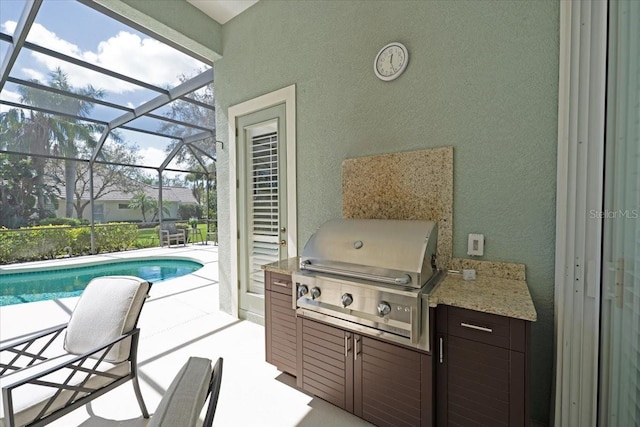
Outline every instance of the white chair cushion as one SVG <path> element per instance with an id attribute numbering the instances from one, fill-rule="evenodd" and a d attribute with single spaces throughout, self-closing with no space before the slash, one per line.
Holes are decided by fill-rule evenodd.
<path id="1" fill-rule="evenodd" d="M 106 276 L 93 279 L 84 290 L 71 316 L 66 333 L 64 347 L 66 351 L 75 354 L 82 354 L 95 349 L 128 332 L 134 328 L 149 288 L 149 284 L 145 280 L 132 276 Z M 130 349 L 130 338 L 113 347 L 104 360 L 116 363 L 122 362 L 128 358 Z"/>
<path id="2" fill-rule="evenodd" d="M 211 360 L 205 358 L 191 357 L 181 369 L 167 390 L 147 427 L 186 427 L 195 426 L 207 396 L 212 373 Z"/>
<path id="3" fill-rule="evenodd" d="M 32 421 L 44 407 L 47 401 L 57 390 L 56 388 L 31 384 L 27 384 L 16 388 L 12 393 L 12 397 L 15 425 L 22 426 Z M 66 354 L 4 376 L 0 378 L 0 388 L 3 388 L 41 372 L 73 359 L 75 355 Z M 116 364 L 101 362 L 97 369 L 102 372 L 107 372 L 119 376 L 124 376 L 128 374 L 131 366 L 128 362 Z M 74 392 L 69 390 L 64 390 L 55 400 L 51 407 L 47 410 L 46 415 L 65 406 L 66 402 Z M 40 378 L 44 381 L 63 382 L 72 372 L 68 369 L 63 369 Z M 94 375 L 85 383 L 85 387 L 94 388 L 103 386 L 115 380 L 114 379 Z M 8 426 L 8 422 L 5 418 L 3 397 L 0 392 L 0 427 Z M 87 377 L 85 373 L 77 372 L 69 383 L 71 385 L 77 385 Z M 86 362 L 84 366 L 93 367 L 95 363 Z M 80 393 L 79 398 L 88 393 Z"/>

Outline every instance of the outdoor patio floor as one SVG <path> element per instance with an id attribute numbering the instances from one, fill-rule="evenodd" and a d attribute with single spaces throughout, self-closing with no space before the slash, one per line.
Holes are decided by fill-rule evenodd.
<path id="1" fill-rule="evenodd" d="M 223 382 L 214 422 L 214 426 L 370 426 L 366 422 L 320 399 L 315 398 L 295 388 L 295 378 L 281 373 L 265 362 L 264 327 L 250 322 L 239 320 L 220 311 L 218 300 L 218 247 L 211 245 L 189 245 L 185 247 L 155 248 L 88 257 L 84 259 L 95 260 L 99 258 L 118 259 L 174 255 L 199 260 L 205 266 L 191 275 L 154 284 L 139 321 L 141 336 L 139 347 L 139 367 L 142 392 L 149 411 L 153 413 L 162 395 L 179 369 L 189 356 L 198 356 L 213 359 L 224 357 Z M 62 427 L 77 426 L 105 427 L 110 426 L 145 426 L 147 422 L 141 416 L 131 384 L 127 383 L 49 425 Z M 4 344 L 16 338 L 57 324 L 66 323 L 77 298 L 63 299 L 0 307 L 0 344 Z M 72 263 L 82 261 L 83 256 L 62 261 Z M 17 266 L 2 266 L 5 271 Z M 38 265 L 49 265 L 53 261 L 47 261 Z"/>

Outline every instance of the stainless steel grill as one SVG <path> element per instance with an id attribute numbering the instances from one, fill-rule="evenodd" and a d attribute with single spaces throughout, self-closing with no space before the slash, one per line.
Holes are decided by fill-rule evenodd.
<path id="1" fill-rule="evenodd" d="M 320 320 L 349 329 L 429 351 L 429 329 L 427 299 L 429 293 L 437 283 L 441 275 L 436 268 L 437 223 L 428 221 L 336 219 L 323 224 L 309 240 L 303 249 L 299 272 L 294 273 L 296 310 L 299 315 Z"/>

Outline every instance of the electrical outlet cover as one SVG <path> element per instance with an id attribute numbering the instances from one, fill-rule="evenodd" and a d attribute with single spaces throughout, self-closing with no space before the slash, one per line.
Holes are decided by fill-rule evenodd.
<path id="1" fill-rule="evenodd" d="M 473 256 L 482 256 L 484 252 L 484 235 L 473 233 L 468 234 L 468 249 L 467 254 Z"/>

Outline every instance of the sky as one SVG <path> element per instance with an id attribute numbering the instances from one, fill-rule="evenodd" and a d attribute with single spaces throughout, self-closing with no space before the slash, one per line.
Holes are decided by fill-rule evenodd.
<path id="1" fill-rule="evenodd" d="M 115 20 L 73 0 L 45 0 L 27 37 L 27 41 L 100 66 L 160 87 L 173 87 L 179 83 L 178 77 L 182 74 L 192 76 L 206 70 L 206 65 L 173 48 L 159 42 Z M 23 49 L 14 66 L 10 76 L 26 80 L 35 79 L 46 84 L 48 74 L 59 66 L 66 73 L 72 86 L 76 88 L 83 88 L 88 85 L 105 90 L 104 100 L 130 107 L 135 107 L 155 97 L 158 93 L 56 59 L 39 53 Z M 164 150 L 171 140 L 133 132 L 126 132 L 125 141 L 140 148 L 139 154 L 152 165 L 157 166 L 167 157 Z M 25 0 L 0 0 L 0 32 L 12 35 L 24 7 Z M 98 119 L 108 121 L 120 115 L 121 111 L 104 107 L 95 107 L 93 114 Z M 20 98 L 14 84 L 7 83 L 0 94 L 1 100 L 16 101 Z M 7 43 L 0 42 L 0 61 L 7 55 Z M 0 106 L 3 112 L 7 110 L 7 106 Z"/>

